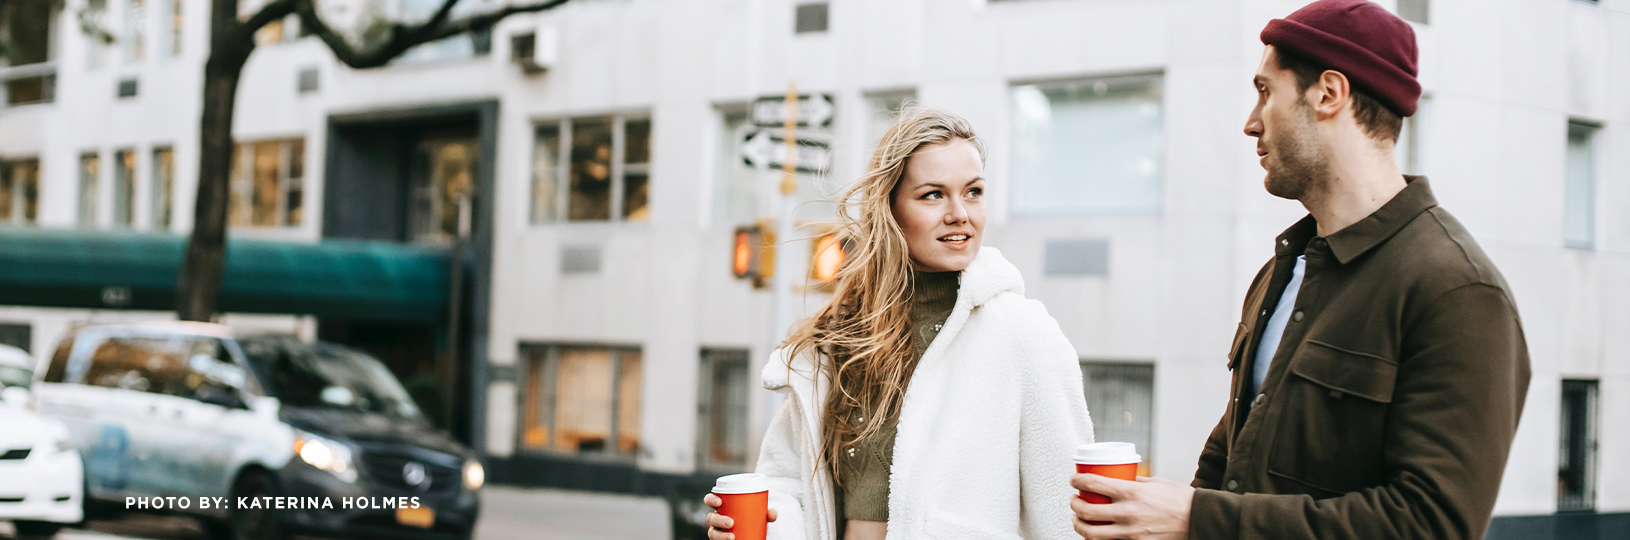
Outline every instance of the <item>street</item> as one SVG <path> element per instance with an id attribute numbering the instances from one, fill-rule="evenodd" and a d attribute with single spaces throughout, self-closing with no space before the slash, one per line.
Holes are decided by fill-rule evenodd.
<path id="1" fill-rule="evenodd" d="M 559 540 L 589 538 L 643 540 L 662 540 L 670 537 L 666 504 L 659 498 L 601 494 L 549 489 L 525 489 L 502 486 L 491 486 L 483 489 L 482 514 L 475 533 L 477 540 L 493 540 L 523 538 L 534 540 Z M 86 529 L 65 529 L 54 538 L 60 540 L 148 539 L 155 540 L 200 540 L 208 538 L 195 520 L 182 517 L 125 514 L 114 519 L 89 522 Z M 17 538 L 9 522 L 0 521 L 0 540 Z"/>

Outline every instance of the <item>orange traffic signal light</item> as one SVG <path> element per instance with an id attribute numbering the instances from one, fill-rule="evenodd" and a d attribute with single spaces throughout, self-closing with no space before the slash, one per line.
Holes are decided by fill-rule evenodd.
<path id="1" fill-rule="evenodd" d="M 846 259 L 846 253 L 843 245 L 835 233 L 829 233 L 814 239 L 811 260 L 811 278 L 823 284 L 833 284 Z"/>
<path id="2" fill-rule="evenodd" d="M 732 270 L 734 277 L 741 279 L 752 279 L 755 288 L 767 287 L 767 280 L 774 275 L 773 251 L 774 233 L 767 233 L 765 225 L 759 225 L 738 227 L 735 232 L 731 255 L 732 259 Z"/>

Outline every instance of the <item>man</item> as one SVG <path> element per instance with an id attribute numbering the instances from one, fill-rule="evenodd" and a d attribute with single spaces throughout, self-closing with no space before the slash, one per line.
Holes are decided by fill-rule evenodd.
<path id="1" fill-rule="evenodd" d="M 1407 23 L 1367 0 L 1321 0 L 1267 26 L 1261 35 L 1266 50 L 1254 81 L 1260 97 L 1244 129 L 1257 142 L 1270 194 L 1300 201 L 1310 214 L 1275 239 L 1276 254 L 1259 272 L 1249 290 L 1229 357 L 1233 398 L 1204 448 L 1192 486 L 1152 478 L 1130 483 L 1087 474 L 1072 477 L 1074 487 L 1108 496 L 1113 504 L 1095 505 L 1072 499 L 1076 531 L 1089 539 L 1482 539 L 1490 517 L 1530 379 L 1529 359 L 1515 304 L 1501 275 L 1460 223 L 1436 203 L 1426 178 L 1400 175 L 1392 155 L 1403 117 L 1413 114 L 1420 94 L 1414 33 Z"/>

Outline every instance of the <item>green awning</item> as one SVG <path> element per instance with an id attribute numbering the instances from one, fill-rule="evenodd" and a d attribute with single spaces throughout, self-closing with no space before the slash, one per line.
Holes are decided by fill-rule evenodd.
<path id="1" fill-rule="evenodd" d="M 448 284 L 447 250 L 384 242 L 330 240 L 317 243 L 230 239 L 227 246 L 227 263 L 218 309 L 223 312 L 305 314 L 326 318 L 387 320 L 438 321 L 446 317 Z M 0 304 L 75 308 L 173 310 L 177 278 L 187 239 L 167 234 L 52 229 L 0 228 Z"/>

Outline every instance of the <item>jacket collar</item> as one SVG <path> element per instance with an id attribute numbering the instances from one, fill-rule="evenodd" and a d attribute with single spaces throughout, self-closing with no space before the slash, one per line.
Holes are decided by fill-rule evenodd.
<path id="1" fill-rule="evenodd" d="M 975 259 L 961 272 L 956 304 L 947 320 L 945 331 L 953 330 L 951 321 L 979 306 L 983 305 L 1003 292 L 1012 292 L 1022 295 L 1024 291 L 1023 279 L 1018 269 L 1006 260 L 997 248 L 985 246 L 981 248 Z M 788 361 L 784 348 L 778 348 L 764 367 L 761 375 L 764 388 L 771 390 L 780 390 L 796 384 L 808 385 L 821 378 L 810 354 L 805 354 Z M 803 394 L 807 387 L 795 388 Z M 942 336 L 950 333 L 942 331 Z"/>
<path id="2" fill-rule="evenodd" d="M 1380 208 L 1365 218 L 1330 235 L 1326 240 L 1332 253 L 1340 264 L 1346 264 L 1379 245 L 1395 234 L 1420 214 L 1438 205 L 1425 176 L 1405 175 L 1406 187 Z M 1276 240 L 1276 254 L 1281 257 L 1294 257 L 1306 250 L 1307 242 L 1317 235 L 1317 224 L 1312 216 L 1308 215 L 1284 231 Z"/>

